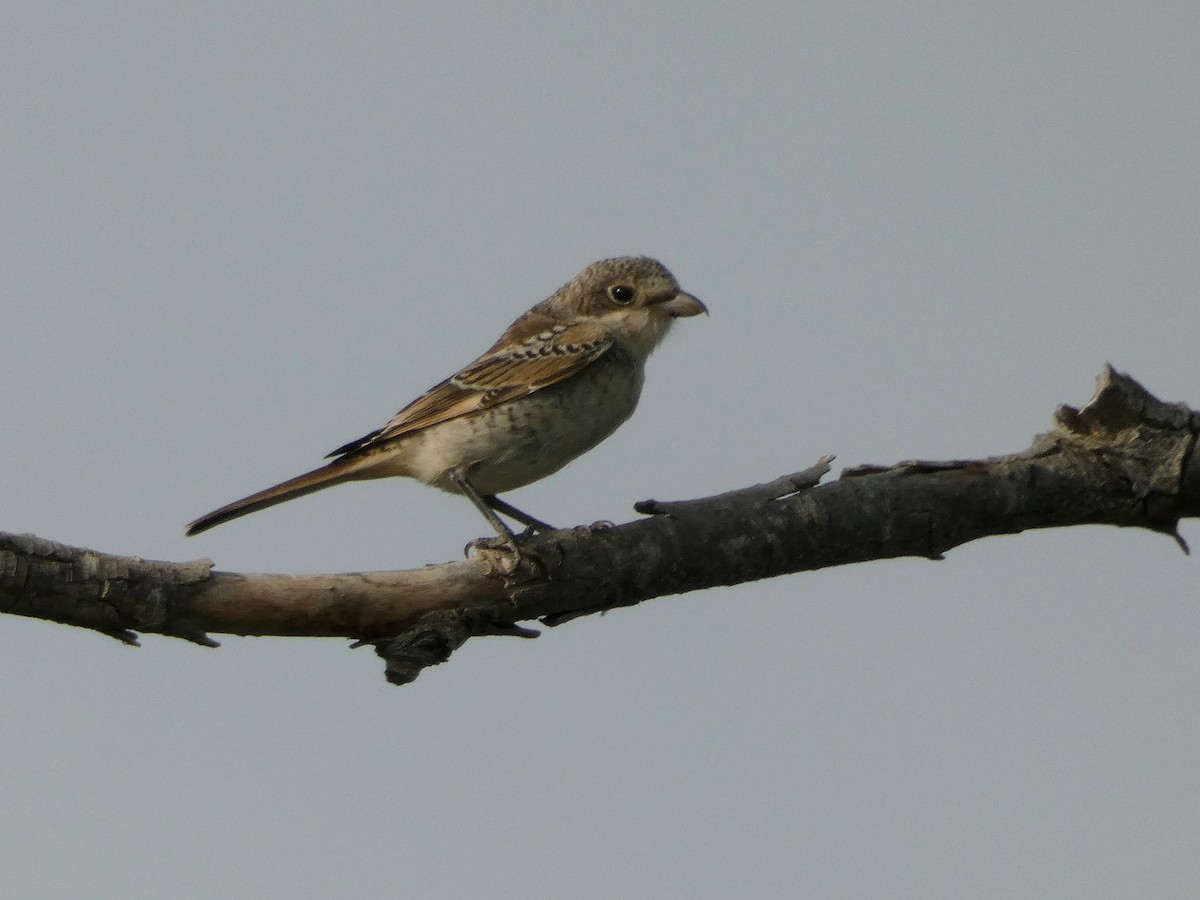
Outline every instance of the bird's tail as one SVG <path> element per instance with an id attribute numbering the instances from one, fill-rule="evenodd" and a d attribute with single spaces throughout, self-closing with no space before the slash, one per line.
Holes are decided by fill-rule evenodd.
<path id="1" fill-rule="evenodd" d="M 341 459 L 235 501 L 198 518 L 186 526 L 186 535 L 192 536 L 228 521 L 340 483 L 362 477 L 360 460 L 350 459 Z"/>

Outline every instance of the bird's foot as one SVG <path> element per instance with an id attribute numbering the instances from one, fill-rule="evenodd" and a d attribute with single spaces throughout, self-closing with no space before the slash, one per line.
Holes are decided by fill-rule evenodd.
<path id="1" fill-rule="evenodd" d="M 531 537 L 538 530 L 531 525 L 518 534 L 473 539 L 464 546 L 464 557 L 481 556 L 492 562 L 494 573 L 509 577 L 525 572 L 532 576 L 545 572 L 545 566 L 538 552 L 532 548 L 523 546 L 522 543 Z"/>
<path id="2" fill-rule="evenodd" d="M 537 530 L 531 525 L 518 534 L 499 535 L 492 537 L 477 538 L 467 543 L 464 547 L 464 556 L 470 556 L 473 551 L 506 549 L 510 552 L 518 554 L 523 552 L 520 544 L 535 534 Z"/>

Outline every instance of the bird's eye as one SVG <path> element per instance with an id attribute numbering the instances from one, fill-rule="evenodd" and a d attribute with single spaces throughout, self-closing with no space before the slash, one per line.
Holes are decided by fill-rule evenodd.
<path id="1" fill-rule="evenodd" d="M 634 289 L 625 285 L 617 285 L 610 288 L 608 292 L 612 300 L 617 303 L 624 305 L 632 302 L 635 295 Z"/>

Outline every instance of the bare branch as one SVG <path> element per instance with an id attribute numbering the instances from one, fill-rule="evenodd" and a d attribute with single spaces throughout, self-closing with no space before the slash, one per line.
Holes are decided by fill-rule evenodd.
<path id="1" fill-rule="evenodd" d="M 172 563 L 111 556 L 24 536 L 0 535 L 0 611 L 87 627 L 135 644 L 137 632 L 166 634 L 214 646 L 207 634 L 340 636 L 371 644 L 386 661 L 389 681 L 408 683 L 426 666 L 442 662 L 469 637 L 488 634 L 537 636 L 518 622 L 537 619 L 546 625 L 656 597 L 866 560 L 911 556 L 939 559 L 947 550 L 982 536 L 1093 523 L 1144 528 L 1173 536 L 1186 553 L 1178 520 L 1200 515 L 1200 413 L 1155 399 L 1133 380 L 1107 367 L 1098 380 L 1097 392 L 1083 409 L 1058 408 L 1053 429 L 1020 453 L 978 460 L 910 461 L 889 467 L 859 466 L 822 485 L 831 456 L 797 475 L 707 498 L 672 502 L 644 501 L 635 508 L 651 516 L 621 525 L 603 523 L 529 538 L 519 560 L 496 550 L 481 550 L 466 560 L 407 571 L 302 576 L 213 572 L 209 561 Z"/>

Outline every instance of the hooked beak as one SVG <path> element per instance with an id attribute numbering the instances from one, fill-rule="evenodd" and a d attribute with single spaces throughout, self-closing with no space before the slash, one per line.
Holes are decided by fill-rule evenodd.
<path id="1" fill-rule="evenodd" d="M 663 308 L 670 316 L 674 318 L 695 316 L 702 313 L 707 315 L 708 311 L 704 303 L 694 296 L 681 290 L 676 296 L 664 303 Z"/>

